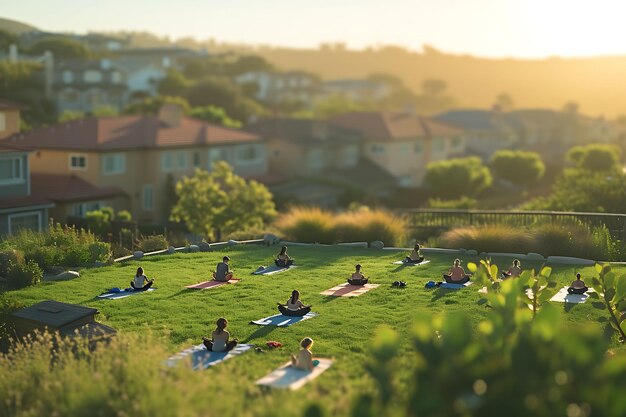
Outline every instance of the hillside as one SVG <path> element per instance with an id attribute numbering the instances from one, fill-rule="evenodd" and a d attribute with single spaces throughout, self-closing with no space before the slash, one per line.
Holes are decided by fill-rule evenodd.
<path id="1" fill-rule="evenodd" d="M 13 20 L 0 17 L 0 30 L 11 32 L 16 34 L 20 34 L 28 32 L 36 31 L 40 30 L 35 27 L 24 23 Z"/>

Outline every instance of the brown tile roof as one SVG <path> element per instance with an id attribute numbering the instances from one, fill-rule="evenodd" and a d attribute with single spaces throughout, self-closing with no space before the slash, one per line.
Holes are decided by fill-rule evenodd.
<path id="1" fill-rule="evenodd" d="M 21 146 L 15 145 L 11 143 L 4 143 L 0 142 L 0 153 L 4 153 L 23 152 L 29 152 L 32 150 L 31 149 Z"/>
<path id="2" fill-rule="evenodd" d="M 439 136 L 448 136 L 459 135 L 464 131 L 449 125 L 442 122 L 436 121 L 432 119 L 424 117 L 419 117 L 419 120 L 424 130 L 428 136 L 432 137 Z"/>
<path id="3" fill-rule="evenodd" d="M 203 121 L 187 117 L 183 117 L 179 126 L 169 127 L 161 123 L 156 116 L 119 116 L 101 118 L 91 117 L 76 121 L 59 124 L 29 132 L 16 134 L 4 140 L 4 143 L 16 144 L 33 149 L 54 149 L 96 151 L 111 151 L 120 150 L 219 144 L 257 141 L 261 139 L 256 135 L 207 123 Z"/>
<path id="4" fill-rule="evenodd" d="M 31 195 L 31 196 L 18 197 L 0 198 L 0 209 L 14 209 L 31 207 L 38 206 L 46 206 L 53 207 L 54 203 L 42 196 Z"/>
<path id="5" fill-rule="evenodd" d="M 355 112 L 336 116 L 330 119 L 330 122 L 346 127 L 356 129 L 362 132 L 367 139 L 390 141 L 421 137 L 427 136 L 419 119 L 415 114 L 407 113 L 373 112 Z"/>
<path id="6" fill-rule="evenodd" d="M 126 195 L 122 190 L 116 187 L 97 187 L 82 179 L 74 175 L 65 175 L 47 174 L 31 173 L 31 195 L 42 197 L 52 201 L 61 203 L 68 202 L 84 201 L 109 198 Z"/>
<path id="7" fill-rule="evenodd" d="M 0 99 L 0 110 L 23 110 L 27 108 L 27 107 L 19 103 L 14 102 L 2 99 Z"/>

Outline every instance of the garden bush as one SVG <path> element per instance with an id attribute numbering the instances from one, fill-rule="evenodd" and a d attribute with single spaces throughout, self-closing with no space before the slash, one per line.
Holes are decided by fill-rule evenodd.
<path id="1" fill-rule="evenodd" d="M 283 215 L 275 225 L 288 239 L 309 243 L 325 243 L 330 244 L 340 242 L 367 241 L 382 240 L 387 246 L 400 245 L 405 242 L 407 226 L 404 219 L 382 210 L 372 210 L 368 208 L 361 208 L 357 210 L 346 212 L 336 215 L 330 212 L 317 208 L 293 208 L 287 214 Z"/>
<path id="2" fill-rule="evenodd" d="M 16 289 L 21 288 L 38 283 L 40 282 L 43 276 L 43 271 L 36 262 L 32 260 L 29 260 L 23 263 L 17 263 L 10 261 L 8 271 L 8 282 L 11 287 Z"/>
<path id="3" fill-rule="evenodd" d="M 23 303 L 9 297 L 5 294 L 0 294 L 0 353 L 6 352 L 8 350 L 10 339 L 14 337 L 14 329 L 13 322 L 11 319 L 11 314 L 19 309 L 24 307 Z"/>
<path id="4" fill-rule="evenodd" d="M 9 267 L 11 263 L 18 264 L 22 264 L 25 262 L 24 253 L 21 251 L 13 249 L 8 249 L 0 251 L 0 277 L 8 277 L 9 271 Z"/>
<path id="5" fill-rule="evenodd" d="M 139 243 L 139 249 L 145 253 L 166 249 L 169 247 L 169 243 L 163 235 L 152 235 L 154 236 L 142 237 Z"/>
<path id="6" fill-rule="evenodd" d="M 254 228 L 250 228 L 243 230 L 230 233 L 224 236 L 224 240 L 235 240 L 240 241 L 244 240 L 261 239 L 267 234 L 280 235 L 280 232 L 276 229 L 272 227 L 266 226 L 267 227 Z"/>
<path id="7" fill-rule="evenodd" d="M 518 227 L 503 225 L 477 226 L 457 228 L 442 234 L 438 240 L 441 246 L 447 248 L 457 248 L 474 249 L 480 252 L 507 252 L 520 253 L 535 252 L 547 256 L 555 255 L 607 260 L 614 260 L 622 254 L 622 247 L 620 242 L 612 240 L 608 231 L 600 229 L 591 230 L 584 226 L 572 223 L 564 224 L 537 224 L 530 227 Z"/>

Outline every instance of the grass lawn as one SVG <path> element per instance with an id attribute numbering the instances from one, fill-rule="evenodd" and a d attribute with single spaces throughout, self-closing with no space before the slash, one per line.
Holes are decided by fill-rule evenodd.
<path id="1" fill-rule="evenodd" d="M 367 376 L 364 366 L 369 359 L 368 346 L 377 327 L 383 324 L 391 326 L 402 335 L 403 349 L 397 375 L 400 380 L 408 378 L 412 356 L 409 334 L 415 311 L 429 311 L 435 314 L 460 311 L 475 325 L 490 311 L 479 304 L 478 284 L 459 291 L 433 290 L 423 288 L 426 280 L 438 280 L 454 259 L 448 255 L 429 255 L 430 263 L 415 268 L 390 264 L 404 257 L 403 252 L 335 247 L 291 247 L 289 253 L 300 267 L 272 276 L 250 275 L 258 266 L 270 264 L 279 247 L 235 246 L 224 250 L 206 253 L 164 255 L 107 267 L 82 270 L 80 278 L 72 281 L 45 283 L 11 293 L 26 305 L 49 299 L 95 307 L 100 310 L 99 320 L 123 333 L 151 332 L 162 339 L 171 354 L 201 342 L 201 337 L 210 334 L 218 317 L 228 317 L 230 334 L 241 341 L 265 347 L 266 340 L 277 340 L 284 344 L 283 348 L 262 354 L 251 351 L 201 373 L 201 377 L 213 381 L 214 389 L 207 390 L 203 398 L 208 408 L 219 411 L 219 415 L 263 415 L 300 416 L 308 403 L 319 401 L 331 414 L 346 415 L 349 411 L 353 394 L 370 391 L 372 382 Z M 336 363 L 325 373 L 298 392 L 266 391 L 254 385 L 255 381 L 285 362 L 290 354 L 298 351 L 299 341 L 308 335 L 315 340 L 313 351 L 316 356 L 336 358 Z M 260 327 L 248 323 L 252 320 L 276 314 L 276 303 L 286 301 L 293 289 L 299 289 L 305 304 L 311 304 L 319 316 L 286 328 Z M 321 296 L 320 292 L 344 282 L 357 262 L 362 264 L 364 274 L 381 286 L 361 296 L 353 298 Z M 147 277 L 156 278 L 154 286 L 159 290 L 118 300 L 101 300 L 94 297 L 110 287 L 127 287 L 138 266 L 143 266 Z M 210 273 L 225 254 L 231 257 L 231 265 L 241 282 L 208 290 L 186 290 L 185 286 L 210 279 Z M 570 326 L 578 322 L 597 322 L 602 313 L 588 303 L 567 307 L 564 325 Z M 586 280 L 597 275 L 593 267 L 553 266 L 553 275 L 559 284 L 554 291 L 573 280 L 575 272 L 580 271 Z M 394 280 L 403 280 L 409 284 L 404 290 L 390 287 Z M 510 266 L 510 259 L 493 259 L 501 268 Z M 542 265 L 522 262 L 523 269 L 538 268 Z M 598 337 L 603 337 L 603 327 L 598 323 Z M 463 264 L 478 259 L 466 257 Z M 625 267 L 615 267 L 621 273 L 626 272 Z"/>

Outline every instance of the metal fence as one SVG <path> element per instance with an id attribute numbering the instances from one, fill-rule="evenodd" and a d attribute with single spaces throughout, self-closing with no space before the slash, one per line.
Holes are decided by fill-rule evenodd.
<path id="1" fill-rule="evenodd" d="M 411 228 L 415 231 L 442 231 L 455 227 L 493 225 L 508 225 L 522 227 L 548 223 L 559 225 L 576 223 L 592 227 L 606 226 L 613 237 L 620 239 L 626 239 L 626 214 L 546 211 L 521 211 L 487 210 L 423 209 L 406 209 L 397 211 L 407 217 Z"/>

